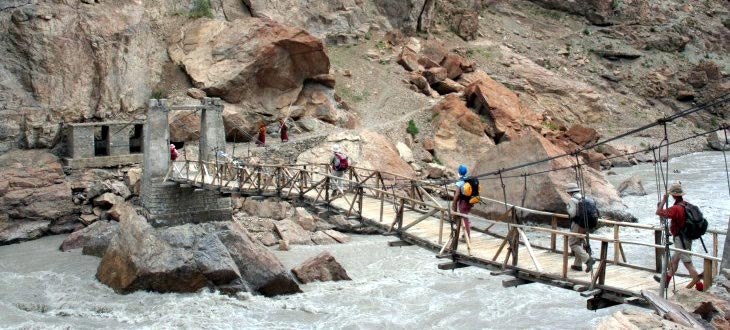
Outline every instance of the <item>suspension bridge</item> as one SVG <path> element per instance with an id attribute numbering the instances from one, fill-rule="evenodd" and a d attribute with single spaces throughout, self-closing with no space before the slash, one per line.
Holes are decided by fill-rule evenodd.
<path id="1" fill-rule="evenodd" d="M 506 212 L 490 219 L 481 219 L 480 224 L 463 243 L 458 240 L 465 215 L 452 211 L 449 201 L 454 192 L 448 184 L 454 182 L 417 180 L 380 170 L 349 166 L 343 178 L 332 177 L 328 164 L 300 164 L 284 165 L 248 164 L 217 157 L 216 151 L 226 148 L 223 134 L 222 107 L 220 100 L 205 98 L 199 106 L 169 107 L 164 100 L 150 100 L 144 139 L 145 169 L 142 184 L 141 203 L 159 225 L 196 221 L 203 215 L 213 219 L 230 217 L 230 201 L 221 203 L 216 198 L 229 195 L 273 197 L 303 201 L 312 205 L 329 207 L 397 238 L 391 245 L 417 245 L 433 251 L 442 261 L 438 268 L 449 269 L 471 266 L 489 269 L 493 275 L 509 276 L 502 285 L 513 286 L 536 282 L 576 291 L 587 298 L 588 309 L 596 309 L 622 303 L 643 304 L 653 292 L 666 293 L 652 277 L 665 271 L 669 251 L 678 251 L 669 245 L 665 227 L 612 221 L 601 218 L 602 235 L 573 233 L 558 227 L 558 219 L 568 219 L 568 215 L 529 209 L 507 203 L 506 197 L 502 201 L 483 198 L 481 202 L 502 205 Z M 664 137 L 658 146 L 651 146 L 641 151 L 654 154 L 658 194 L 668 187 L 669 167 L 662 167 L 662 150 L 668 156 L 670 145 L 728 128 L 724 126 L 677 140 L 669 141 L 666 125 L 672 120 L 723 104 L 730 99 L 730 93 L 701 105 L 663 118 L 623 134 L 588 145 L 571 152 L 474 176 L 480 178 L 509 178 L 509 172 L 554 160 L 561 157 L 576 157 L 572 166 L 531 173 L 522 173 L 519 177 L 573 169 L 581 186 L 581 167 L 591 165 L 578 157 L 579 153 L 656 126 L 664 126 Z M 202 126 L 198 159 L 170 160 L 168 156 L 169 132 L 168 111 L 193 110 L 201 113 Z M 709 229 L 706 235 L 709 239 L 709 253 L 685 251 L 703 264 L 702 278 L 706 291 L 719 271 L 719 235 L 725 235 L 724 231 Z M 586 238 L 595 249 L 596 264 L 589 273 L 570 270 L 568 239 L 572 237 Z M 183 212 L 166 203 L 189 204 L 171 189 L 170 184 L 183 191 L 205 191 L 203 202 L 187 205 L 190 210 Z M 521 220 L 525 213 L 551 218 L 549 227 L 524 224 Z M 692 279 L 677 275 L 673 284 L 680 287 L 693 285 Z M 653 256 L 652 263 L 646 264 L 646 256 Z M 196 198 L 190 193 L 184 198 Z"/>

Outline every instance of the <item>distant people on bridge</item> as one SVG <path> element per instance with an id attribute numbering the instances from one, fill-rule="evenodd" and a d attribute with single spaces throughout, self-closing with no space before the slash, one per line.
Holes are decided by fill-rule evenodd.
<path id="1" fill-rule="evenodd" d="M 344 192 L 341 178 L 343 177 L 344 171 L 348 168 L 349 164 L 349 160 L 347 155 L 343 152 L 338 144 L 333 144 L 332 149 L 333 155 L 330 161 L 331 169 L 331 174 L 334 178 L 331 178 L 331 188 L 333 191 L 333 196 L 338 194 Z"/>
<path id="2" fill-rule="evenodd" d="M 260 147 L 264 147 L 265 146 L 266 132 L 266 124 L 262 122 L 259 125 L 258 135 L 257 138 L 256 145 Z"/>
<path id="3" fill-rule="evenodd" d="M 178 153 L 174 144 L 170 144 L 169 146 L 170 154 L 170 159 L 174 161 L 177 159 L 178 155 Z"/>
<path id="4" fill-rule="evenodd" d="M 281 141 L 284 142 L 288 142 L 287 126 L 284 120 L 285 119 L 279 118 L 278 121 L 279 121 L 280 129 L 280 133 Z"/>
<path id="5" fill-rule="evenodd" d="M 686 213 L 685 209 L 688 205 L 683 199 L 684 193 L 681 183 L 674 183 L 667 192 L 657 206 L 656 215 L 666 218 L 671 219 L 669 230 L 672 237 L 675 248 L 685 250 L 691 251 L 693 240 L 686 237 L 682 234 L 686 224 Z M 671 258 L 667 272 L 666 277 L 665 285 L 668 285 L 673 275 L 678 269 L 679 261 L 681 260 L 695 283 L 695 288 L 701 292 L 704 288 L 704 284 L 699 280 L 700 276 L 694 266 L 690 255 L 682 252 L 675 251 Z M 674 204 L 668 208 L 663 208 L 668 199 L 668 194 L 674 198 Z M 654 278 L 657 282 L 661 282 L 661 277 L 655 274 Z"/>
<path id="6" fill-rule="evenodd" d="M 591 232 L 595 229 L 599 215 L 595 203 L 592 198 L 586 196 L 582 196 L 580 189 L 576 183 L 569 183 L 566 188 L 566 192 L 571 196 L 566 208 L 571 221 L 571 232 L 585 235 L 587 231 Z M 586 267 L 585 272 L 591 272 L 595 261 L 586 250 L 586 241 L 584 238 L 571 236 L 568 243 L 576 258 L 570 268 L 575 271 L 582 271 L 582 264 L 585 263 Z"/>
<path id="7" fill-rule="evenodd" d="M 455 184 L 457 187 L 452 203 L 452 210 L 461 214 L 469 214 L 474 204 L 479 203 L 479 196 L 480 188 L 478 178 L 467 177 L 468 167 L 462 164 L 458 166 L 459 179 Z M 471 240 L 470 232 L 471 228 L 469 217 L 463 216 L 457 216 L 458 222 L 463 218 L 464 230 L 464 236 L 460 239 L 465 242 L 467 237 Z"/>

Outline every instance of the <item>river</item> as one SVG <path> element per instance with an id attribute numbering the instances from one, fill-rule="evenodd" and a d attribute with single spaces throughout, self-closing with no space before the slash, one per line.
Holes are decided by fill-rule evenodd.
<path id="1" fill-rule="evenodd" d="M 12 329 L 84 329 L 99 328 L 122 329 L 129 328 L 170 329 L 174 328 L 247 329 L 521 329 L 592 329 L 602 317 L 631 306 L 617 306 L 594 312 L 585 309 L 585 300 L 577 292 L 536 284 L 507 288 L 501 286 L 502 277 L 490 276 L 488 271 L 473 267 L 447 271 L 437 270 L 438 259 L 430 252 L 417 247 L 388 247 L 386 243 L 394 238 L 378 236 L 354 236 L 352 243 L 327 246 L 293 246 L 290 252 L 275 252 L 289 269 L 307 258 L 328 249 L 347 270 L 353 281 L 317 283 L 302 286 L 304 294 L 271 298 L 244 294 L 234 297 L 206 291 L 193 294 L 162 294 L 141 292 L 120 296 L 93 278 L 100 259 L 80 254 L 79 250 L 64 253 L 57 249 L 65 236 L 53 236 L 29 242 L 0 247 L 0 327 Z M 702 153 L 673 159 L 669 165 L 682 173 L 670 175 L 685 182 L 688 200 L 700 206 L 714 228 L 726 229 L 730 205 L 724 180 L 724 165 L 721 154 Z M 624 200 L 642 223 L 655 223 L 657 218 L 652 215 L 657 196 L 628 197 Z M 647 190 L 654 192 L 652 165 L 641 165 L 617 170 L 618 175 L 610 177 L 613 182 L 637 173 L 643 177 Z"/>

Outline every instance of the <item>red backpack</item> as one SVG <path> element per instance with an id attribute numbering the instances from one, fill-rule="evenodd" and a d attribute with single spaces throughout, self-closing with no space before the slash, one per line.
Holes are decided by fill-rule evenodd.
<path id="1" fill-rule="evenodd" d="M 343 171 L 347 169 L 349 165 L 348 162 L 348 157 L 340 152 L 336 152 L 335 155 L 335 162 L 333 166 L 333 169 L 337 171 Z"/>

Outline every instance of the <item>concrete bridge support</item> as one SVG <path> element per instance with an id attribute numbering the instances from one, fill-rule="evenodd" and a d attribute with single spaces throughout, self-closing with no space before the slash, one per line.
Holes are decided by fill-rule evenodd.
<path id="1" fill-rule="evenodd" d="M 144 135 L 144 166 L 141 190 L 141 201 L 151 226 L 160 227 L 214 221 L 230 221 L 232 217 L 231 201 L 229 197 L 221 197 L 218 192 L 199 189 L 192 187 L 181 187 L 177 184 L 172 182 L 162 182 L 170 166 L 168 113 L 176 109 L 167 105 L 166 100 L 150 100 Z M 225 142 L 222 113 L 223 108 L 220 99 L 205 98 L 197 109 L 202 110 L 202 118 L 200 146 L 200 152 L 201 160 L 209 159 L 219 149 L 224 150 Z M 204 154 L 203 150 L 210 150 Z"/>

